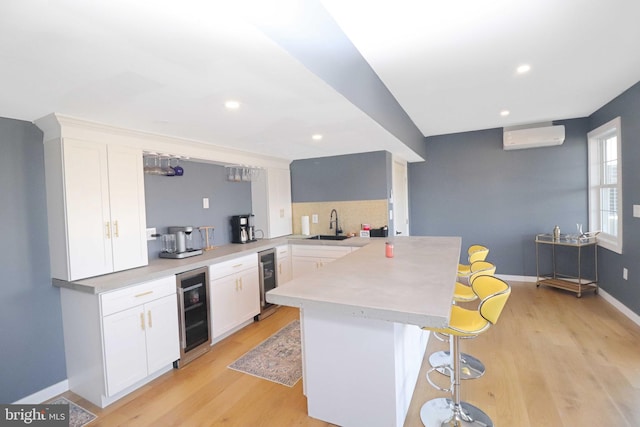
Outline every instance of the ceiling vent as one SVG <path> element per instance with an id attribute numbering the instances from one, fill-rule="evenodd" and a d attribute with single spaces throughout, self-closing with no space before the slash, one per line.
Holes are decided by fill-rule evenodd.
<path id="1" fill-rule="evenodd" d="M 546 126 L 519 128 L 505 128 L 503 134 L 503 146 L 504 150 L 511 150 L 533 148 L 539 147 L 556 146 L 563 144 L 565 137 L 565 129 L 564 125 L 556 125 L 554 126 Z"/>

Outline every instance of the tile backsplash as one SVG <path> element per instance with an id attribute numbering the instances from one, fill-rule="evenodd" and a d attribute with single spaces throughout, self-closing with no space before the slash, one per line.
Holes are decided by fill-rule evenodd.
<path id="1" fill-rule="evenodd" d="M 329 230 L 330 213 L 332 209 L 336 209 L 338 215 L 340 228 L 343 230 L 343 234 L 354 233 L 358 233 L 363 223 L 370 224 L 372 228 L 377 228 L 388 225 L 388 203 L 386 199 L 380 200 L 341 201 L 329 202 L 316 202 L 292 203 L 293 221 L 293 234 L 301 234 L 301 216 L 309 216 L 310 220 L 310 234 L 335 234 L 335 230 Z M 314 224 L 311 217 L 316 213 L 318 216 L 318 223 Z"/>

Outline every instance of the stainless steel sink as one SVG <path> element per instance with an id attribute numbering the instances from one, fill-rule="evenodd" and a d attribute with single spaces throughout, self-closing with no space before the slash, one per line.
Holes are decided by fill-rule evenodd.
<path id="1" fill-rule="evenodd" d="M 316 235 L 308 238 L 306 239 L 311 240 L 338 240 L 336 241 L 344 240 L 350 237 L 346 236 L 340 235 Z"/>

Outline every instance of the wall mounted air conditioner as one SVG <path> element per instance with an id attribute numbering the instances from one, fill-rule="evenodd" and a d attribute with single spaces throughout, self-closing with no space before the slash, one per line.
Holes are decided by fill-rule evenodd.
<path id="1" fill-rule="evenodd" d="M 512 129 L 505 128 L 503 134 L 503 146 L 504 150 L 512 150 L 561 145 L 565 139 L 565 129 L 564 125 L 557 125 L 553 126 L 547 126 Z"/>

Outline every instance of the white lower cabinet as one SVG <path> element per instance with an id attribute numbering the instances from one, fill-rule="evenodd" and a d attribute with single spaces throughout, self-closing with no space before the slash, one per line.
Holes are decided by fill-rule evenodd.
<path id="1" fill-rule="evenodd" d="M 179 358 L 177 298 L 174 290 L 174 294 L 107 316 L 103 317 L 103 329 L 105 348 L 105 364 L 107 395 L 111 396 L 136 383 L 166 365 L 171 363 Z"/>
<path id="2" fill-rule="evenodd" d="M 303 245 L 292 245 L 292 276 L 296 278 L 320 269 L 325 265 L 336 260 L 346 255 L 352 251 L 352 247 L 339 246 Z"/>
<path id="3" fill-rule="evenodd" d="M 256 253 L 209 266 L 212 330 L 212 338 L 218 338 L 259 314 L 260 310 L 259 278 L 258 265 L 258 257 Z"/>
<path id="4" fill-rule="evenodd" d="M 293 276 L 292 274 L 291 253 L 291 245 L 284 245 L 276 247 L 277 273 L 277 282 L 279 286 L 291 280 Z"/>
<path id="5" fill-rule="evenodd" d="M 63 288 L 61 294 L 67 373 L 70 390 L 103 408 L 171 368 L 174 361 L 180 358 L 179 345 L 178 312 L 175 275 L 96 295 Z"/>

